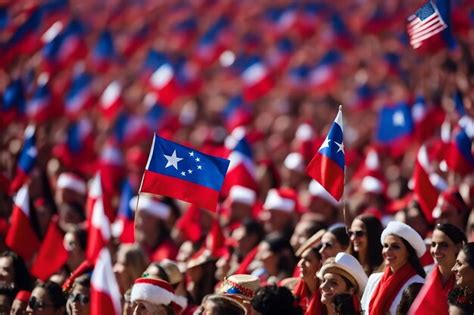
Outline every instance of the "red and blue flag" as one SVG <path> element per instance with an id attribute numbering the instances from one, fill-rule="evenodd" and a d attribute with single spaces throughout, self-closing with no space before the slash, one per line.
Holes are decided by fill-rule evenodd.
<path id="1" fill-rule="evenodd" d="M 36 143 L 35 130 L 34 126 L 28 126 L 25 131 L 24 137 L 24 141 L 22 149 L 19 155 L 17 168 L 15 176 L 10 185 L 10 193 L 12 194 L 17 192 L 20 188 L 27 180 L 32 170 L 36 163 L 38 152 L 36 147 Z"/>
<path id="2" fill-rule="evenodd" d="M 143 177 L 140 192 L 163 195 L 189 202 L 199 207 L 214 211 L 216 210 L 219 195 L 229 164 L 228 160 L 205 154 L 193 149 L 162 138 L 155 134 L 151 148 L 150 153 Z"/>
<path id="3" fill-rule="evenodd" d="M 343 194 L 344 186 L 345 160 L 345 156 L 343 140 L 343 127 L 342 112 L 340 108 L 339 111 L 323 143 L 316 154 L 307 166 L 307 173 L 324 187 L 337 201 L 341 200 Z"/>
<path id="4" fill-rule="evenodd" d="M 376 138 L 377 142 L 382 146 L 386 147 L 390 150 L 392 154 L 397 155 L 403 153 L 406 147 L 409 143 L 414 130 L 414 126 L 412 114 L 409 105 L 405 102 L 400 102 L 391 106 L 385 106 L 380 110 Z"/>

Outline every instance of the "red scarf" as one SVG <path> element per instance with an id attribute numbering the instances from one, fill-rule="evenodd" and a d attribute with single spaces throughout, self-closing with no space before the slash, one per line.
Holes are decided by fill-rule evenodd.
<path id="1" fill-rule="evenodd" d="M 372 295 L 369 305 L 369 315 L 375 315 L 386 314 L 390 309 L 392 303 L 403 286 L 408 280 L 416 274 L 416 272 L 410 263 L 406 263 L 406 264 L 393 274 L 390 267 L 386 267 L 381 279 Z"/>
<path id="2" fill-rule="evenodd" d="M 321 303 L 321 299 L 320 294 L 318 289 L 312 294 L 303 279 L 299 279 L 294 289 L 294 295 L 298 298 L 299 304 L 303 310 L 305 315 L 319 315 L 323 314 L 322 311 L 323 307 Z"/>
<path id="3" fill-rule="evenodd" d="M 444 287 L 443 288 L 441 274 L 437 265 L 436 264 L 428 277 L 425 283 L 412 305 L 409 312 L 410 315 L 436 314 L 445 315 L 449 313 L 447 300 L 448 298 L 448 293 L 453 289 L 455 282 L 455 277 L 453 273 Z"/>

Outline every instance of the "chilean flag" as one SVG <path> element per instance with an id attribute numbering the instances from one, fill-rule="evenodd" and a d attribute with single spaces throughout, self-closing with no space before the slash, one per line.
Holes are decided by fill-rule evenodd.
<path id="1" fill-rule="evenodd" d="M 202 37 L 197 45 L 196 57 L 199 62 L 203 65 L 209 65 L 216 61 L 219 56 L 225 49 L 224 38 L 224 34 L 229 26 L 229 22 L 227 18 L 221 17 L 213 24 L 210 27 Z"/>
<path id="2" fill-rule="evenodd" d="M 99 72 L 103 73 L 107 71 L 110 67 L 113 61 L 116 56 L 115 48 L 112 35 L 109 31 L 103 31 L 100 35 L 98 39 L 95 47 L 92 53 L 92 61 L 95 66 Z"/>
<path id="3" fill-rule="evenodd" d="M 468 174 L 474 171 L 474 157 L 472 151 L 472 141 L 469 137 L 464 128 L 460 128 L 457 132 L 454 138 L 451 142 L 449 148 L 449 154 L 446 155 L 446 161 L 449 169 L 453 171 L 462 175 Z"/>
<path id="4" fill-rule="evenodd" d="M 46 281 L 52 275 L 60 270 L 64 266 L 68 259 L 69 254 L 64 245 L 64 232 L 59 228 L 57 215 L 54 215 L 50 220 L 46 234 L 42 242 L 31 269 L 31 274 L 42 281 Z"/>
<path id="5" fill-rule="evenodd" d="M 318 182 L 339 202 L 342 198 L 344 187 L 345 157 L 343 139 L 343 127 L 342 112 L 340 108 L 338 113 L 323 143 L 316 154 L 307 166 L 307 173 Z"/>
<path id="6" fill-rule="evenodd" d="M 50 78 L 44 73 L 40 75 L 38 81 L 38 85 L 36 89 L 33 94 L 32 98 L 27 102 L 26 107 L 26 111 L 27 117 L 33 121 L 40 123 L 45 121 L 50 118 L 53 113 L 53 97 L 48 83 Z"/>
<path id="7" fill-rule="evenodd" d="M 121 243 L 134 243 L 134 212 L 130 204 L 130 200 L 136 195 L 129 180 L 125 180 L 122 185 L 120 200 L 117 218 L 112 227 L 112 231 L 115 237 L 119 239 Z"/>
<path id="8" fill-rule="evenodd" d="M 256 168 L 253 159 L 252 149 L 246 138 L 245 131 L 242 127 L 240 128 L 236 128 L 227 138 L 225 142 L 225 146 L 230 151 L 227 157 L 230 161 L 229 168 L 224 183 L 223 189 L 224 194 L 227 194 L 232 186 L 238 185 L 250 188 L 256 191 L 258 187 L 256 179 Z"/>
<path id="9" fill-rule="evenodd" d="M 85 72 L 80 72 L 75 74 L 72 80 L 71 86 L 65 97 L 65 112 L 67 116 L 71 119 L 76 119 L 81 112 L 86 109 L 93 105 L 92 80 L 91 76 Z"/>
<path id="10" fill-rule="evenodd" d="M 10 225 L 5 240 L 5 244 L 23 258 L 25 262 L 29 262 L 40 247 L 40 241 L 32 226 L 30 215 L 29 195 L 28 186 L 24 185 L 14 197 L 14 205 L 11 217 L 10 218 Z"/>
<path id="11" fill-rule="evenodd" d="M 120 315 L 122 310 L 121 301 L 121 296 L 119 287 L 112 268 L 112 262 L 109 250 L 107 248 L 103 248 L 99 253 L 91 279 L 91 290 L 90 294 L 91 298 L 90 305 L 90 314 L 94 315 L 111 314 Z"/>
<path id="12" fill-rule="evenodd" d="M 111 237 L 111 229 L 110 222 L 108 218 L 105 213 L 103 199 L 99 197 L 94 204 L 94 206 L 92 210 L 92 214 L 89 227 L 88 236 L 86 255 L 87 259 L 92 262 L 95 262 L 101 250 L 107 246 Z"/>
<path id="13" fill-rule="evenodd" d="M 205 154 L 195 150 L 167 140 L 158 136 L 155 134 L 147 163 L 140 188 L 140 192 L 163 195 L 189 202 L 199 207 L 214 211 L 216 210 L 219 193 L 230 161 L 224 159 Z"/>
<path id="14" fill-rule="evenodd" d="M 11 81 L 5 89 L 3 96 L 3 101 L 0 105 L 0 121 L 3 126 L 7 126 L 21 115 L 25 110 L 25 103 L 26 103 L 23 85 L 21 79 L 16 79 Z"/>
<path id="15" fill-rule="evenodd" d="M 62 42 L 59 50 L 58 51 L 58 59 L 63 66 L 71 65 L 74 61 L 85 58 L 87 54 L 88 50 L 84 38 L 84 29 L 82 24 L 77 20 L 72 20 L 66 27 L 63 32 L 62 37 Z"/>
<path id="16" fill-rule="evenodd" d="M 332 50 L 322 57 L 320 61 L 316 65 L 309 73 L 309 82 L 312 89 L 316 92 L 323 93 L 328 91 L 332 89 L 335 85 L 337 81 L 338 77 L 338 70 L 337 68 L 341 60 L 341 55 L 336 51 Z"/>
<path id="17" fill-rule="evenodd" d="M 166 106 L 171 106 L 175 100 L 179 97 L 180 93 L 176 78 L 175 70 L 170 62 L 165 61 L 154 71 L 149 80 L 149 83 L 153 91 L 155 91 L 157 95 L 159 102 Z"/>
<path id="18" fill-rule="evenodd" d="M 10 194 L 14 194 L 27 180 L 30 173 L 36 163 L 38 153 L 36 148 L 35 127 L 31 125 L 26 128 L 25 133 L 23 147 L 19 155 L 17 168 L 15 176 L 10 185 Z"/>
<path id="19" fill-rule="evenodd" d="M 413 189 L 424 214 L 425 218 L 432 223 L 434 222 L 432 215 L 433 210 L 437 203 L 439 192 L 437 188 L 431 183 L 430 176 L 434 173 L 430 164 L 426 147 L 424 145 L 420 147 L 418 152 L 414 170 L 413 179 Z"/>
<path id="20" fill-rule="evenodd" d="M 268 93 L 273 87 L 275 83 L 273 78 L 267 66 L 257 58 L 252 60 L 243 71 L 241 75 L 242 82 L 243 86 L 243 96 L 245 101 L 252 102 L 262 97 Z"/>
<path id="21" fill-rule="evenodd" d="M 285 38 L 279 39 L 276 44 L 273 48 L 268 57 L 269 63 L 274 71 L 283 71 L 287 66 L 292 56 L 295 49 L 294 44 L 290 38 L 286 37 Z"/>
<path id="22" fill-rule="evenodd" d="M 114 120 L 121 108 L 123 104 L 121 93 L 122 93 L 122 87 L 118 81 L 112 81 L 106 88 L 103 92 L 100 99 L 99 103 L 100 105 L 100 109 L 102 113 L 104 118 L 108 121 Z"/>

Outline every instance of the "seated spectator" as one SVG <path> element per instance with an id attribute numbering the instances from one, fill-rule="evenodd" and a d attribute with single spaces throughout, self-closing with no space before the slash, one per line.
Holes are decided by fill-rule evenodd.
<path id="1" fill-rule="evenodd" d="M 268 236 L 259 246 L 258 252 L 255 259 L 260 262 L 262 267 L 254 271 L 253 274 L 257 276 L 265 283 L 275 283 L 285 278 L 291 277 L 296 263 L 296 258 L 294 254 L 293 249 L 288 241 L 282 237 L 277 235 L 272 236 Z"/>
<path id="2" fill-rule="evenodd" d="M 175 315 L 180 313 L 181 309 L 175 302 L 176 297 L 170 284 L 163 280 L 148 278 L 140 278 L 135 280 L 131 293 L 131 301 L 134 305 L 134 314 L 149 315 Z"/>
<path id="3" fill-rule="evenodd" d="M 349 246 L 350 242 L 349 236 L 346 231 L 346 226 L 339 224 L 335 224 L 326 231 L 323 235 L 321 239 L 321 246 L 320 253 L 324 263 L 328 258 L 336 256 L 337 253 L 341 252 L 345 252 Z"/>
<path id="4" fill-rule="evenodd" d="M 466 288 L 472 292 L 474 292 L 474 243 L 471 242 L 464 245 L 462 249 L 459 253 L 457 257 L 456 262 L 452 270 L 455 276 L 456 282 L 456 286 L 462 287 Z"/>
<path id="5" fill-rule="evenodd" d="M 36 285 L 32 292 L 28 302 L 28 305 L 26 310 L 27 314 L 34 314 L 57 315 L 63 315 L 65 312 L 66 302 L 66 298 L 61 288 L 57 283 L 51 281 L 47 281 Z"/>
<path id="6" fill-rule="evenodd" d="M 116 261 L 113 268 L 115 274 L 122 294 L 123 294 L 132 286 L 134 281 L 141 276 L 145 269 L 148 263 L 148 258 L 144 252 L 139 245 L 133 244 L 121 244 L 118 250 L 117 255 Z"/>
<path id="7" fill-rule="evenodd" d="M 300 307 L 295 305 L 295 299 L 290 290 L 285 287 L 279 287 L 275 285 L 270 285 L 261 288 L 257 291 L 254 298 L 252 299 L 251 304 L 254 311 L 261 315 L 301 315 L 302 311 Z"/>
<path id="8" fill-rule="evenodd" d="M 223 295 L 216 294 L 212 294 L 205 297 L 201 305 L 192 315 L 204 315 L 208 314 L 223 315 L 246 315 L 248 314 L 247 310 L 244 305 L 233 299 Z"/>

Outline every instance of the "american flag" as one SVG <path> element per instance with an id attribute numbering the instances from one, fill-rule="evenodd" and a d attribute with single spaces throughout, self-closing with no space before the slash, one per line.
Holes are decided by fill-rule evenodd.
<path id="1" fill-rule="evenodd" d="M 437 34 L 442 31 L 448 27 L 446 23 L 443 20 L 435 4 L 430 1 L 416 11 L 416 13 L 408 18 L 409 22 L 407 28 L 408 34 L 410 38 L 410 43 L 413 48 L 416 49 L 423 45 L 424 41 Z"/>

